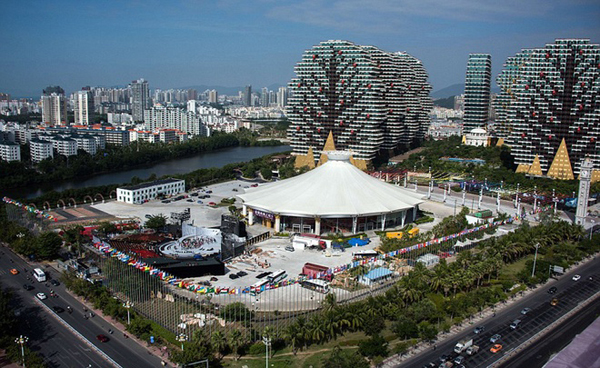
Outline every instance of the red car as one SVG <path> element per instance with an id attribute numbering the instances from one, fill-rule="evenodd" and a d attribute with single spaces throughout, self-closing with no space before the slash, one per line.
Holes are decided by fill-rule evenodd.
<path id="1" fill-rule="evenodd" d="M 208 205 L 211 206 L 216 206 L 216 203 L 214 202 L 209 202 Z"/>
<path id="2" fill-rule="evenodd" d="M 109 341 L 109 338 L 106 336 L 102 334 L 98 335 L 97 334 L 97 339 L 101 342 L 105 343 Z"/>

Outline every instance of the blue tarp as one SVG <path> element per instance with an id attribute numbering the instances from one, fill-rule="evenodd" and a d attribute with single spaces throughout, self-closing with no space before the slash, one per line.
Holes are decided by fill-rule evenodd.
<path id="1" fill-rule="evenodd" d="M 348 240 L 348 243 L 352 246 L 364 246 L 369 243 L 369 241 L 368 239 L 352 238 Z"/>
<path id="2" fill-rule="evenodd" d="M 365 275 L 363 276 L 373 281 L 378 279 L 389 275 L 393 273 L 390 270 L 386 268 L 381 267 L 372 270 Z"/>

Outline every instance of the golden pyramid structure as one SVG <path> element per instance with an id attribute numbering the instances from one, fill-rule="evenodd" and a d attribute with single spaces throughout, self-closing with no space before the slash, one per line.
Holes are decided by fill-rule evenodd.
<path id="1" fill-rule="evenodd" d="M 308 151 L 307 155 L 302 155 L 296 156 L 295 161 L 295 166 L 296 168 L 300 168 L 306 166 L 310 169 L 314 169 L 315 168 L 314 155 L 312 147 L 310 147 Z"/>
<path id="2" fill-rule="evenodd" d="M 591 179 L 591 183 L 594 183 L 600 181 L 600 170 L 593 170 L 592 173 Z"/>
<path id="3" fill-rule="evenodd" d="M 332 131 L 330 131 L 328 137 L 324 146 L 321 152 L 320 158 L 318 163 L 317 166 L 321 166 L 323 164 L 327 162 L 328 158 L 326 153 L 324 152 L 329 151 L 334 151 L 336 150 L 334 141 Z"/>
<path id="4" fill-rule="evenodd" d="M 527 174 L 531 166 L 532 165 L 520 164 L 519 164 L 516 170 L 516 173 L 522 173 Z"/>
<path id="5" fill-rule="evenodd" d="M 539 160 L 539 155 L 536 154 L 536 155 L 532 164 L 528 172 L 529 175 L 535 175 L 542 176 L 543 174 L 541 167 L 540 158 Z"/>
<path id="6" fill-rule="evenodd" d="M 555 156 L 549 169 L 546 176 L 561 180 L 574 180 L 574 177 L 570 160 L 567 148 L 565 139 L 563 138 L 559 147 L 556 152 Z"/>
<path id="7" fill-rule="evenodd" d="M 504 145 L 504 138 L 499 138 L 496 144 L 496 146 L 500 147 L 500 146 Z"/>

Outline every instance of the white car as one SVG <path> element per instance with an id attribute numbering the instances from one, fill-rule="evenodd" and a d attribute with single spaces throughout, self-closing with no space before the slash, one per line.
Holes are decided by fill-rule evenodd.
<path id="1" fill-rule="evenodd" d="M 577 281 L 581 279 L 581 276 L 579 275 L 574 275 L 572 278 L 573 281 Z"/>
<path id="2" fill-rule="evenodd" d="M 41 300 L 43 300 L 47 298 L 46 294 L 41 292 L 39 293 L 37 293 L 36 296 Z"/>

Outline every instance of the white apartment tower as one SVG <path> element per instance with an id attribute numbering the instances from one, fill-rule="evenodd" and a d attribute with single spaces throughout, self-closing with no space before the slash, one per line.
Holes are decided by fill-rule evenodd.
<path id="1" fill-rule="evenodd" d="M 91 91 L 79 91 L 74 94 L 73 104 L 74 112 L 74 121 L 76 125 L 90 125 L 90 119 L 94 112 L 94 100 Z"/>
<path id="2" fill-rule="evenodd" d="M 44 123 L 49 123 L 53 125 L 59 125 L 62 123 L 67 121 L 67 102 L 64 94 L 52 92 L 52 93 L 42 95 L 41 99 L 42 105 L 42 119 Z"/>
<path id="3" fill-rule="evenodd" d="M 132 111 L 132 116 L 134 121 L 144 121 L 144 111 L 150 107 L 150 102 L 148 82 L 142 78 L 138 80 L 132 82 L 130 86 L 132 95 L 131 99 Z"/>

